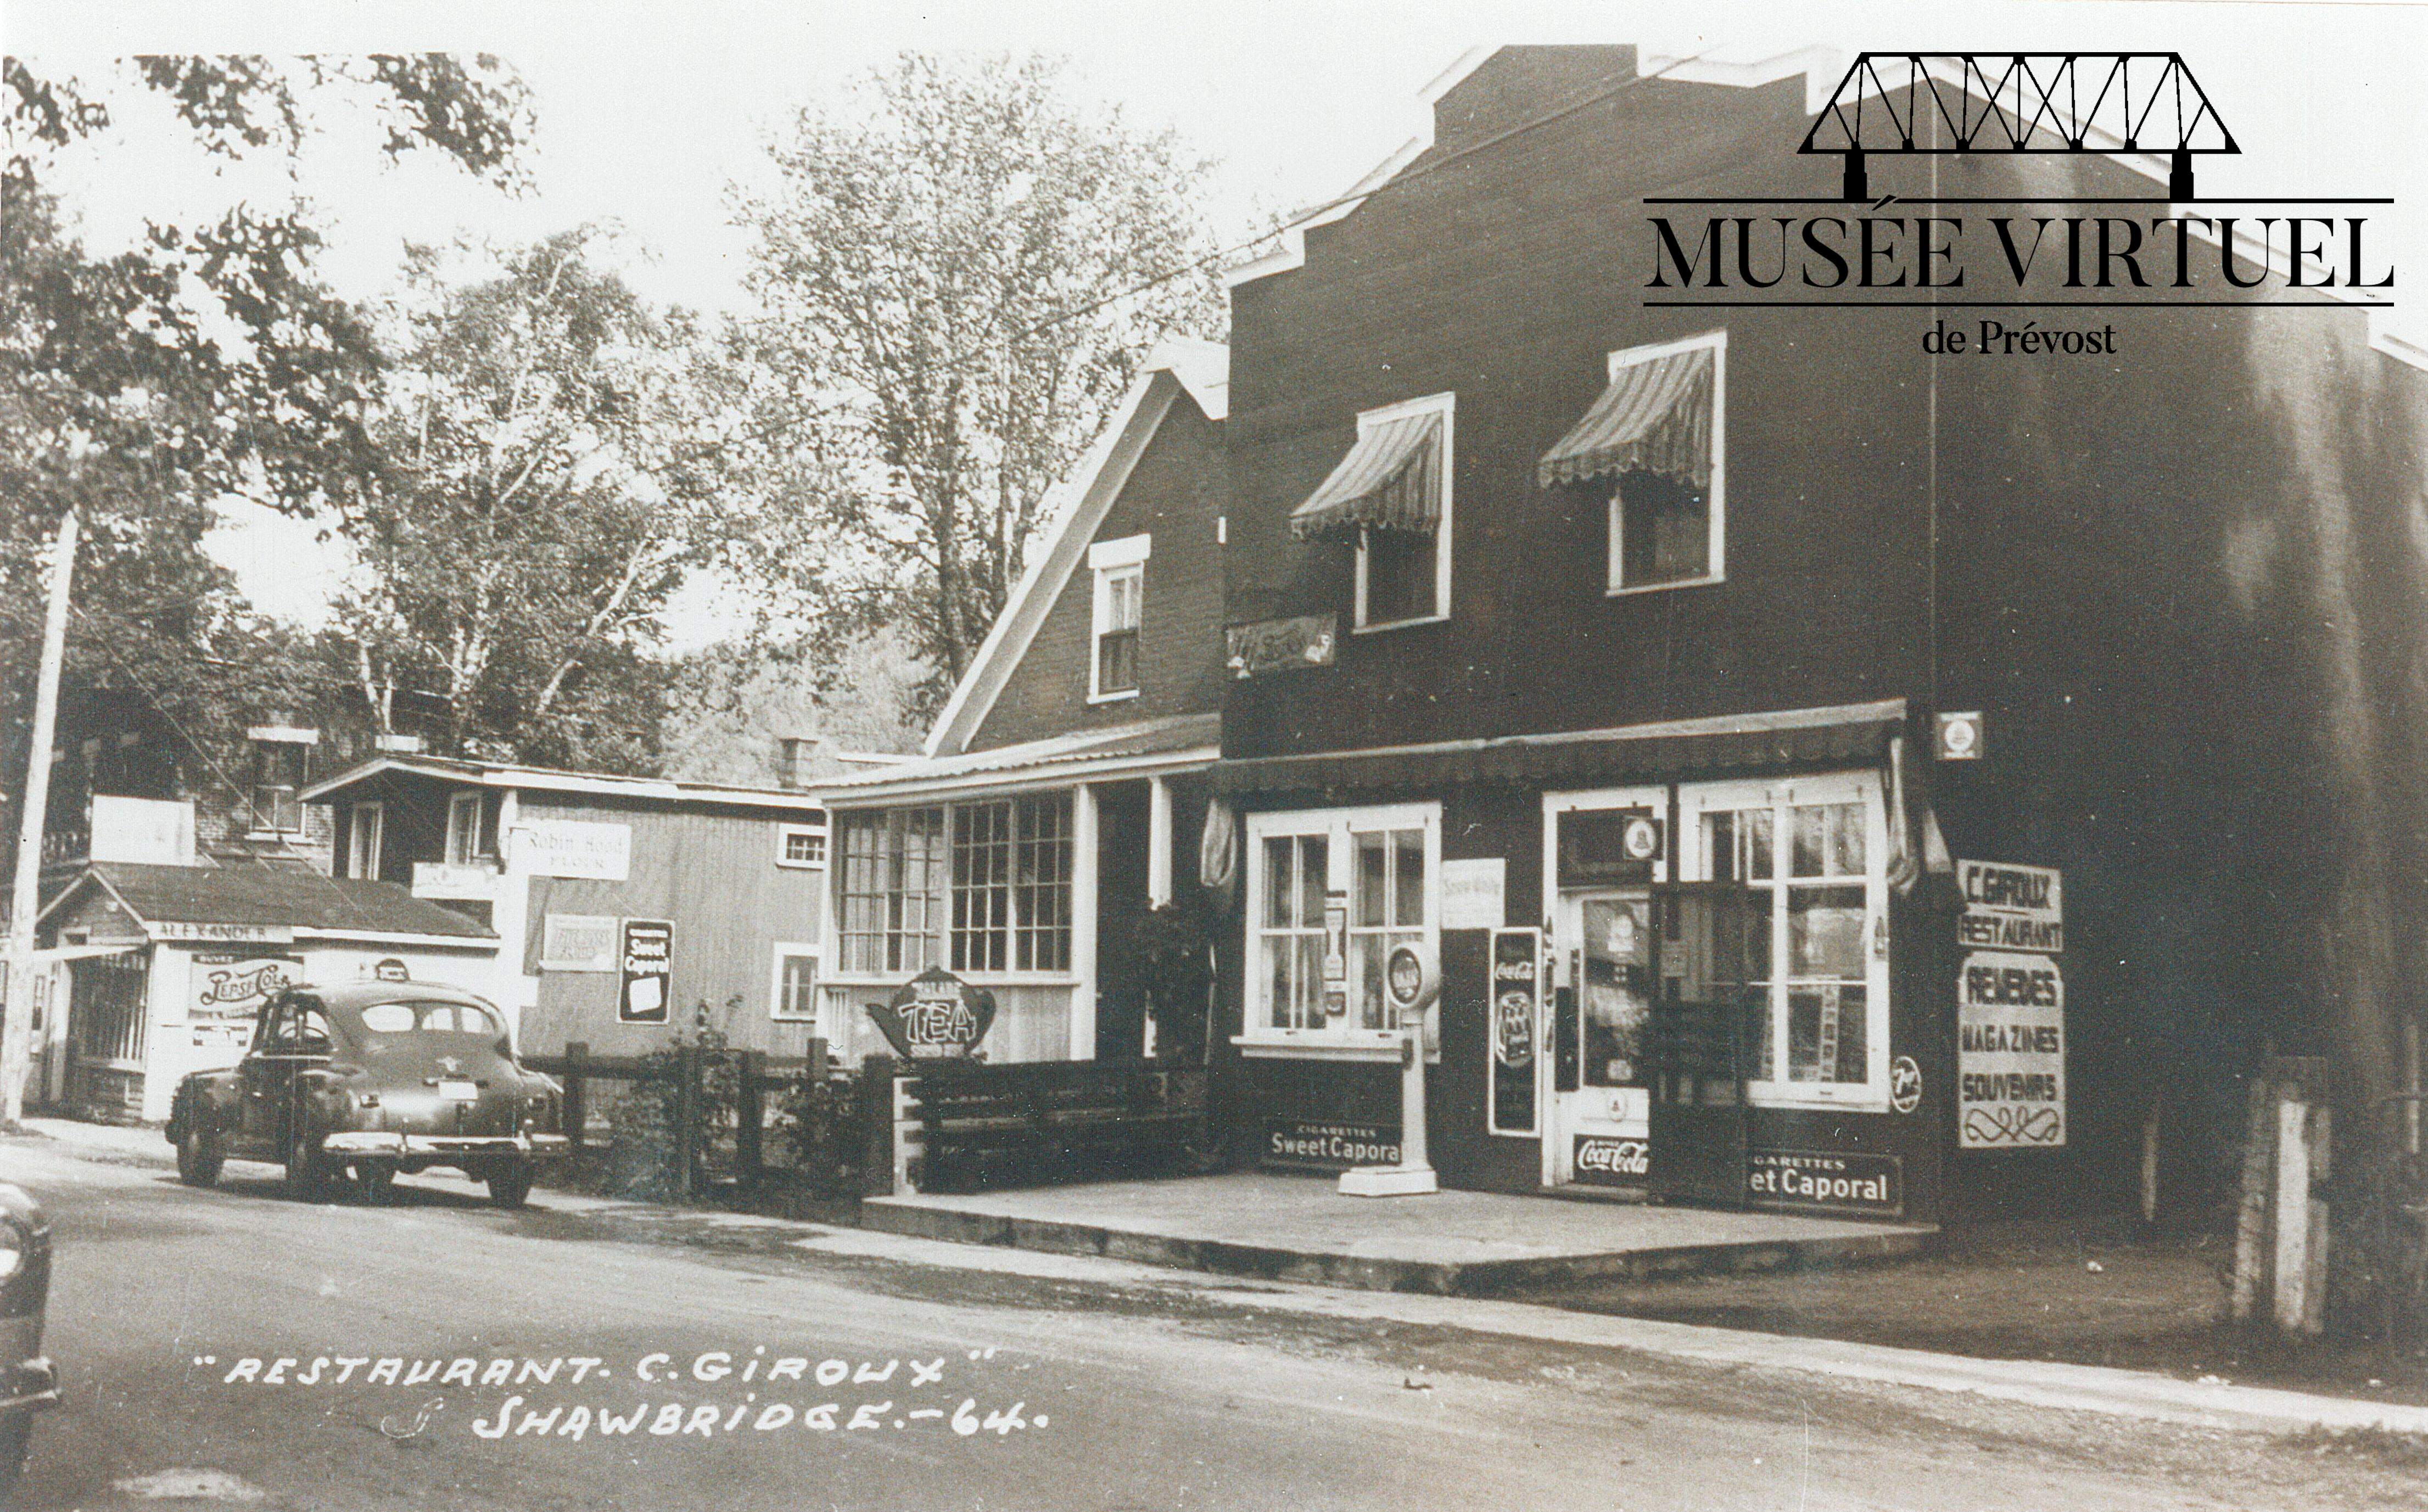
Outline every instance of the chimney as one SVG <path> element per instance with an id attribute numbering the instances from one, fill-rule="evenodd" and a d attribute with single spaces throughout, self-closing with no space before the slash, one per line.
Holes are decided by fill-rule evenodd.
<path id="1" fill-rule="evenodd" d="M 778 780 L 780 786 L 793 789 L 807 787 L 824 742 L 821 736 L 794 736 L 779 738 L 777 756 Z"/>

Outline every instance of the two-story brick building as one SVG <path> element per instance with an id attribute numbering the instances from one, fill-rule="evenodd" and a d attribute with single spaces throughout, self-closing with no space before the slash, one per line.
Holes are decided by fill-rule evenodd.
<path id="1" fill-rule="evenodd" d="M 1403 939 L 1435 944 L 1443 967 L 1427 1124 L 1444 1184 L 1518 1192 L 1595 1186 L 1924 1219 L 2127 1199 L 2155 1118 L 2193 1156 L 2210 1134 L 2162 1089 L 2216 1090 L 2272 1042 L 2334 1046 L 2390 1078 L 2428 971 L 2421 807 L 2428 765 L 2418 538 L 2428 392 L 2415 357 L 2334 297 L 2289 296 L 2283 265 L 2249 289 L 2208 276 L 2178 309 L 2037 273 L 2027 296 L 2111 302 L 2038 320 L 2113 328 L 2113 353 L 2028 361 L 1928 353 L 1925 333 L 1983 313 L 1909 289 L 1894 305 L 1653 288 L 1652 200 L 1724 198 L 1750 212 L 1835 198 L 1839 163 L 1795 154 L 1830 85 L 1800 64 L 1641 71 L 1632 48 L 1502 48 L 1454 70 L 1432 97 L 1433 128 L 1284 251 L 1235 274 L 1225 438 L 1227 620 L 1329 644 L 1329 658 L 1276 658 L 1228 687 L 1215 791 L 1240 812 L 1238 906 L 1222 968 L 1222 1101 L 1242 1149 L 1303 1148 L 1308 1126 L 1395 1135 L 1401 1105 L 1382 960 Z M 2168 165 L 2096 141 L 2052 156 L 1874 157 L 1871 193 L 1977 203 L 2101 202 L 2163 217 Z M 2062 957 L 1960 948 L 1956 861 L 2042 867 L 2061 876 Z M 1492 963 L 1525 961 L 1534 939 L 1540 930 L 1541 999 L 1501 992 Z M 1959 975 L 1987 969 L 1960 1045 Z M 2010 1037 L 2048 1069 L 2011 1074 Z M 1943 714 L 1960 731 L 1937 761 Z"/>

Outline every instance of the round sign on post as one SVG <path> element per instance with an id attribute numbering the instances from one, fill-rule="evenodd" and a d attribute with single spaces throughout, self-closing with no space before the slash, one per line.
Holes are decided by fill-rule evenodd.
<path id="1" fill-rule="evenodd" d="M 1394 1013 L 1394 1027 L 1408 1027 L 1419 1019 L 1438 997 L 1440 986 L 1438 963 L 1432 946 L 1419 941 L 1394 945 L 1386 956 L 1385 991 Z"/>
<path id="2" fill-rule="evenodd" d="M 1423 1048 L 1426 1011 L 1438 997 L 1441 985 L 1437 957 L 1429 942 L 1408 942 L 1390 947 L 1384 962 L 1384 994 L 1393 1013 L 1393 1027 L 1402 1032 L 1402 1161 L 1394 1167 L 1356 1167 L 1341 1175 L 1337 1189 L 1345 1194 L 1370 1196 L 1414 1195 L 1437 1192 L 1437 1180 L 1426 1156 Z"/>

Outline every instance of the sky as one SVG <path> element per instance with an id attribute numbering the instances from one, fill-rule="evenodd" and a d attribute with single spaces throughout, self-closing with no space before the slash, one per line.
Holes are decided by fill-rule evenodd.
<path id="1" fill-rule="evenodd" d="M 340 292 L 372 300 L 391 287 L 404 240 L 445 240 L 462 230 L 517 241 L 591 221 L 621 224 L 627 276 L 650 298 L 713 311 L 738 307 L 743 238 L 726 217 L 730 187 L 760 173 L 764 138 L 788 113 L 907 49 L 1048 52 L 1069 57 L 1075 90 L 1117 105 L 1137 124 L 1172 127 L 1220 167 L 1206 212 L 1229 239 L 1343 190 L 1419 126 L 1418 90 L 1476 43 L 1630 41 L 1675 53 L 1749 60 L 1819 41 L 1856 50 L 2180 51 L 2244 147 L 2243 156 L 2202 161 L 2202 193 L 2397 195 L 2428 184 L 2428 8 L 2407 5 L 2105 3 L 1937 5 L 1697 5 L 1682 30 L 1680 6 L 1541 0 L 1436 4 L 1249 0 L 1193 6 L 1064 0 L 906 5 L 614 0 L 0 0 L 0 46 L 56 69 L 95 68 L 126 52 L 487 51 L 512 63 L 533 90 L 539 119 L 528 195 L 513 200 L 431 161 L 386 166 L 366 146 L 325 135 L 304 152 L 292 186 L 315 201 L 332 241 L 325 271 Z M 204 162 L 158 121 L 137 116 L 61 166 L 60 180 L 95 246 L 137 235 L 144 216 L 287 191 L 281 174 Z M 336 583 L 342 561 L 304 523 L 242 516 L 212 542 L 262 608 L 310 622 Z M 2398 268 L 2428 269 L 2419 214 L 2398 205 Z M 697 603 L 685 607 L 678 639 L 697 642 L 719 629 Z"/>

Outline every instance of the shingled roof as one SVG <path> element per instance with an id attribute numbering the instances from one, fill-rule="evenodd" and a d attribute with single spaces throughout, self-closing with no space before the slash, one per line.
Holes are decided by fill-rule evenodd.
<path id="1" fill-rule="evenodd" d="M 494 941 L 495 932 L 459 912 L 417 897 L 400 884 L 374 880 L 335 878 L 303 870 L 258 865 L 198 866 L 97 862 L 45 912 L 56 910 L 89 885 L 103 886 L 145 924 L 182 923 L 265 926 L 367 934 L 454 937 L 471 941 Z"/>

